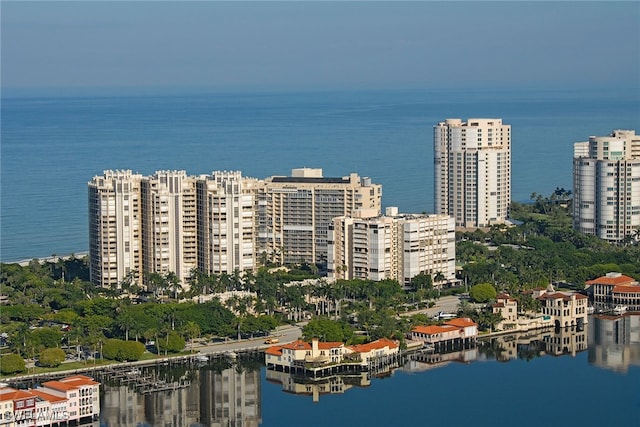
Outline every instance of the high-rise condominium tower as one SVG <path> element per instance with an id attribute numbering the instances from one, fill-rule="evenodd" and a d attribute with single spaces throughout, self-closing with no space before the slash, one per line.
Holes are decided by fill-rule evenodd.
<path id="1" fill-rule="evenodd" d="M 174 273 L 179 281 L 184 283 L 191 275 L 191 271 L 197 266 L 196 197 L 195 177 L 188 177 L 185 171 L 159 171 L 152 175 L 141 179 L 142 231 L 142 271 L 146 277 L 150 273 L 157 273 L 165 277 L 169 272 Z"/>
<path id="2" fill-rule="evenodd" d="M 125 277 L 142 271 L 141 244 L 142 213 L 140 198 L 140 187 L 143 176 L 127 171 L 105 171 L 103 176 L 95 176 L 88 184 L 89 247 L 90 269 L 90 281 L 97 286 L 110 287 L 118 286 Z"/>
<path id="3" fill-rule="evenodd" d="M 591 234 L 612 242 L 622 242 L 626 239 L 637 237 L 636 232 L 640 226 L 640 137 L 632 130 L 614 130 L 611 135 L 602 137 L 591 136 L 588 141 L 574 143 L 573 176 L 574 199 L 573 204 L 574 217 L 573 221 L 575 229 L 586 234 Z"/>
<path id="4" fill-rule="evenodd" d="M 197 182 L 198 218 L 198 270 L 210 274 L 233 273 L 236 269 L 241 271 L 252 270 L 256 267 L 257 221 L 257 208 L 258 192 L 262 185 L 260 181 L 254 178 L 242 177 L 241 171 L 233 172 L 215 172 L 211 175 L 199 177 Z"/>
<path id="5" fill-rule="evenodd" d="M 266 260 L 284 263 L 325 263 L 326 258 L 328 227 L 333 217 L 348 215 L 359 209 L 371 209 L 379 214 L 381 201 L 381 187 L 355 174 L 341 178 L 323 178 L 321 169 L 295 169 L 290 177 L 272 177 L 265 180 L 243 177 L 240 172 L 215 172 L 210 175 L 188 176 L 185 171 L 160 171 L 151 176 L 143 176 L 126 171 L 106 171 L 89 182 L 89 228 L 91 281 L 98 286 L 119 286 L 126 277 L 146 285 L 155 273 L 165 277 L 172 272 L 184 287 L 195 268 L 207 274 L 231 274 L 237 271 L 254 270 Z"/>
<path id="6" fill-rule="evenodd" d="M 324 178 L 321 169 L 302 168 L 293 170 L 290 177 L 273 176 L 265 180 L 265 188 L 260 200 L 260 250 L 272 255 L 278 260 L 285 263 L 326 263 L 328 231 L 332 219 L 338 216 L 350 215 L 355 211 L 361 209 L 372 209 L 379 213 L 381 208 L 382 187 L 378 184 L 372 184 L 370 178 L 361 178 L 354 173 L 347 177 L 335 178 Z"/>
<path id="7" fill-rule="evenodd" d="M 394 279 L 405 285 L 410 283 L 413 278 L 421 273 L 429 275 L 440 283 L 455 281 L 455 223 L 453 218 L 447 215 L 420 215 L 398 214 L 396 208 L 387 208 L 387 215 L 367 217 L 372 213 L 366 211 L 356 212 L 354 216 L 334 218 L 330 228 L 331 238 L 328 247 L 328 276 L 339 279 L 363 279 L 373 280 Z"/>
<path id="8" fill-rule="evenodd" d="M 459 119 L 448 119 L 434 126 L 434 181 L 435 209 L 436 213 L 449 215 L 455 218 L 456 226 L 473 228 L 484 227 L 504 222 L 507 218 L 511 199 L 511 126 L 503 124 L 501 119 L 488 119 L 468 119 L 467 123 Z"/>

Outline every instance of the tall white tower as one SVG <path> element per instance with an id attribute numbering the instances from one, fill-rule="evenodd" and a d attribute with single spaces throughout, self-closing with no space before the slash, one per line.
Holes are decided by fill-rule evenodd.
<path id="1" fill-rule="evenodd" d="M 203 176 L 197 179 L 198 231 L 198 269 L 209 274 L 233 273 L 236 269 L 242 271 L 255 269 L 257 264 L 256 256 L 257 228 L 257 194 L 262 185 L 261 181 L 254 178 L 243 177 L 240 171 L 218 171 L 209 176 Z"/>
<path id="2" fill-rule="evenodd" d="M 141 183 L 142 218 L 142 239 L 143 249 L 142 266 L 144 274 L 157 273 L 164 275 L 170 272 L 174 273 L 182 284 L 186 284 L 192 270 L 197 266 L 196 195 L 195 178 L 187 176 L 186 171 L 157 171 L 154 175 L 142 178 Z"/>
<path id="3" fill-rule="evenodd" d="M 484 227 L 504 222 L 508 216 L 511 199 L 511 126 L 503 124 L 501 119 L 488 119 L 468 119 L 467 123 L 459 119 L 448 119 L 434 126 L 434 178 L 435 209 L 436 213 L 449 215 L 455 218 L 457 226 L 473 228 Z"/>
<path id="4" fill-rule="evenodd" d="M 635 237 L 635 233 L 640 225 L 640 137 L 632 130 L 614 130 L 611 135 L 603 137 L 590 136 L 588 141 L 574 143 L 573 176 L 574 199 L 573 204 L 574 217 L 573 224 L 575 229 L 583 233 L 595 235 L 602 239 L 612 242 L 622 242 L 628 236 Z"/>
<path id="5" fill-rule="evenodd" d="M 108 287 L 118 286 L 124 278 L 131 274 L 139 274 L 142 268 L 141 247 L 141 219 L 140 182 L 143 176 L 136 174 L 132 174 L 131 170 L 113 171 L 104 171 L 103 176 L 95 176 L 88 184 L 89 247 L 90 263 L 90 281 L 97 286 Z"/>

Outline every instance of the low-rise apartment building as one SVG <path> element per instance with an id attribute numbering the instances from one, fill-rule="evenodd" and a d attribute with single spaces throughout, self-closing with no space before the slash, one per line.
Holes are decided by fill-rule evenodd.
<path id="1" fill-rule="evenodd" d="M 34 427 L 73 423 L 86 419 L 95 419 L 100 415 L 99 383 L 88 377 L 81 375 L 76 375 L 58 380 L 45 382 L 35 389 L 19 390 L 6 386 L 0 387 L 0 427 Z"/>
<path id="2" fill-rule="evenodd" d="M 343 216 L 334 218 L 330 227 L 330 238 L 327 251 L 327 270 L 329 278 L 350 280 L 355 279 L 376 280 L 393 279 L 404 285 L 410 285 L 413 278 L 421 273 L 433 277 L 436 287 L 455 282 L 455 219 L 446 215 L 399 214 L 397 208 L 391 207 L 386 209 L 386 215 L 380 216 L 377 212 L 363 210 L 355 213 L 351 216 Z"/>

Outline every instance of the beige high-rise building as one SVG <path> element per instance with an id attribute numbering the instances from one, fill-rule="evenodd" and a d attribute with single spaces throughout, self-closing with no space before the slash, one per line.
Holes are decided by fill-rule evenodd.
<path id="1" fill-rule="evenodd" d="M 434 126 L 434 175 L 435 213 L 454 216 L 457 226 L 471 228 L 478 227 L 487 227 L 491 225 L 505 222 L 508 216 L 511 197 L 511 126 L 503 124 L 501 119 L 468 119 L 467 123 L 459 119 L 448 119 Z"/>
<path id="2" fill-rule="evenodd" d="M 241 172 L 218 172 L 198 178 L 197 184 L 198 216 L 198 269 L 209 274 L 233 273 L 237 269 L 241 271 L 255 269 L 257 265 L 256 259 L 257 251 L 257 209 L 258 193 L 262 186 L 262 182 L 254 178 L 242 177 Z"/>
<path id="3" fill-rule="evenodd" d="M 608 136 L 601 137 L 591 136 L 588 141 L 574 143 L 573 176 L 573 220 L 574 228 L 582 233 L 594 235 L 611 242 L 622 242 L 626 239 L 636 238 L 636 232 L 640 227 L 640 135 L 636 135 L 634 130 L 615 130 Z"/>
<path id="4" fill-rule="evenodd" d="M 140 197 L 140 188 L 142 176 L 138 174 L 134 174 L 129 170 L 105 171 L 102 176 L 95 176 L 88 184 L 89 247 L 90 269 L 90 281 L 97 286 L 108 287 L 116 287 L 128 276 L 140 273 L 142 269 L 142 232 L 142 211 Z"/>
<path id="5" fill-rule="evenodd" d="M 330 228 L 331 236 L 328 246 L 328 277 L 339 279 L 364 279 L 373 280 L 394 279 L 404 285 L 408 285 L 414 277 L 421 273 L 429 275 L 434 279 L 439 278 L 435 285 L 455 282 L 455 220 L 447 215 L 426 215 L 398 214 L 397 208 L 387 208 L 386 216 L 379 216 L 372 212 L 357 212 L 351 217 L 343 216 L 334 219 Z"/>
<path id="6" fill-rule="evenodd" d="M 361 178 L 355 173 L 339 178 L 322 177 L 322 169 L 301 168 L 293 169 L 290 177 L 273 176 L 265 180 L 265 187 L 261 195 L 259 207 L 260 223 L 260 252 L 264 251 L 275 260 L 285 263 L 296 263 L 303 262 L 324 264 L 327 259 L 327 244 L 329 225 L 334 217 L 349 215 L 359 209 L 373 209 L 379 213 L 381 208 L 382 187 L 378 184 L 372 184 L 370 178 Z"/>
<path id="7" fill-rule="evenodd" d="M 157 273 L 165 277 L 170 272 L 175 274 L 180 283 L 186 284 L 191 275 L 193 269 L 197 267 L 196 193 L 195 178 L 187 176 L 186 171 L 157 171 L 155 175 L 141 178 L 142 232 L 142 270 L 145 284 L 150 273 Z"/>

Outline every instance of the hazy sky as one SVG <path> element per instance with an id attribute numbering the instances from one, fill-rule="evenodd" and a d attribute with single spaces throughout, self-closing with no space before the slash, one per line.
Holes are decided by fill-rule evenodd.
<path id="1" fill-rule="evenodd" d="M 3 88 L 69 87 L 73 88 L 151 86 L 267 89 L 372 88 L 514 86 L 638 86 L 640 82 L 640 2 L 220 2 L 205 1 L 195 2 L 57 2 L 1 1 L 2 38 L 1 65 Z"/>

